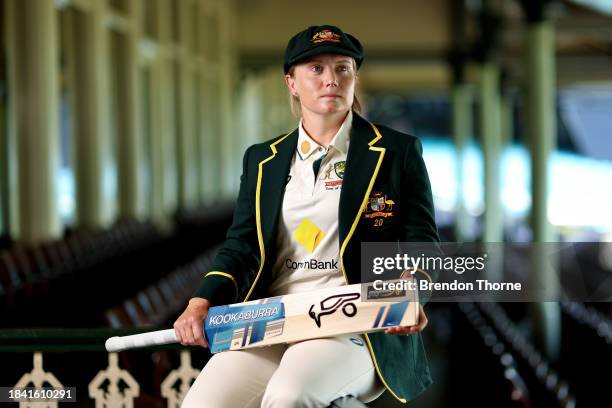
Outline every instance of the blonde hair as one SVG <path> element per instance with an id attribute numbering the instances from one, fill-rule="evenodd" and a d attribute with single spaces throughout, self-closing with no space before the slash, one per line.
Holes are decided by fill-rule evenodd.
<path id="1" fill-rule="evenodd" d="M 301 106 L 300 101 L 298 96 L 294 95 L 288 90 L 291 111 L 295 118 L 300 118 L 302 115 Z M 361 113 L 362 108 L 361 104 L 356 94 L 354 94 L 353 102 L 351 108 L 354 112 Z M 294 77 L 295 65 L 294 65 L 289 68 L 288 75 Z M 358 77 L 357 72 L 357 68 L 354 59 L 350 59 L 353 61 L 353 67 L 355 70 L 355 75 L 356 81 Z"/>

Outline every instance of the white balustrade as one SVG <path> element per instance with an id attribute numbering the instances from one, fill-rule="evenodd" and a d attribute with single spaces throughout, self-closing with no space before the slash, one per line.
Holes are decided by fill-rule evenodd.
<path id="1" fill-rule="evenodd" d="M 127 370 L 119 368 L 117 353 L 108 353 L 108 367 L 104 370 L 99 371 L 88 386 L 89 397 L 95 400 L 95 408 L 133 408 L 135 399 L 140 395 L 140 387 L 138 383 Z M 161 394 L 166 401 L 166 406 L 170 408 L 179 408 L 191 385 L 201 371 L 192 366 L 191 355 L 189 351 L 183 349 L 180 353 L 180 366 L 170 372 L 161 384 Z M 58 381 L 54 374 L 43 370 L 43 358 L 41 352 L 35 352 L 33 356 L 33 369 L 21 377 L 14 387 L 19 388 L 32 387 L 41 388 L 46 387 L 63 388 L 62 382 Z M 19 402 L 19 408 L 58 408 L 58 402 Z M 122 381 L 125 387 L 118 386 Z"/>
<path id="2" fill-rule="evenodd" d="M 16 388 L 34 387 L 38 388 L 47 387 L 62 388 L 63 386 L 51 372 L 45 372 L 43 369 L 43 360 L 41 352 L 35 352 L 33 358 L 33 368 L 31 372 L 24 374 L 14 386 Z M 19 408 L 57 408 L 58 404 L 57 402 L 19 402 Z"/>
<path id="3" fill-rule="evenodd" d="M 134 399 L 139 396 L 140 390 L 139 385 L 129 373 L 128 371 L 119 368 L 118 363 L 118 357 L 117 353 L 109 353 L 109 365 L 107 369 L 99 372 L 89 384 L 89 396 L 96 401 L 96 408 L 133 408 Z M 122 390 L 119 389 L 119 382 L 122 381 L 128 386 Z M 102 384 L 108 379 L 108 385 L 106 391 L 102 388 Z"/>
<path id="4" fill-rule="evenodd" d="M 171 371 L 161 385 L 161 393 L 167 402 L 167 407 L 172 408 L 180 408 L 180 405 L 187 393 L 193 381 L 199 375 L 199 370 L 192 367 L 191 360 L 191 356 L 189 351 L 181 351 L 180 357 L 181 363 L 178 369 Z M 178 388 L 176 388 L 179 381 Z"/>

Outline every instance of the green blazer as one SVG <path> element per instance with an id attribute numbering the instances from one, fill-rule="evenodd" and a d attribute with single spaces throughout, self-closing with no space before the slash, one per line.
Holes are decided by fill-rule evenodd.
<path id="1" fill-rule="evenodd" d="M 429 179 L 422 155 L 422 146 L 417 138 L 383 126 L 375 126 L 354 112 L 349 146 L 338 208 L 340 256 L 340 265 L 347 284 L 360 283 L 360 242 L 388 241 L 439 242 L 434 216 L 434 209 Z M 278 220 L 291 161 L 297 147 L 298 129 L 290 133 L 248 148 L 243 158 L 243 170 L 234 218 L 224 243 L 213 262 L 211 271 L 205 274 L 201 287 L 193 295 L 208 299 L 213 305 L 226 304 L 266 297 L 275 257 Z M 406 336 L 390 335 L 380 332 L 364 335 L 378 374 L 386 388 L 402 403 L 415 398 L 432 383 L 421 334 Z M 393 215 L 386 217 L 381 225 L 376 225 L 375 219 L 366 217 L 370 203 L 378 197 L 393 201 Z M 428 294 L 420 294 L 421 303 L 427 302 Z"/>

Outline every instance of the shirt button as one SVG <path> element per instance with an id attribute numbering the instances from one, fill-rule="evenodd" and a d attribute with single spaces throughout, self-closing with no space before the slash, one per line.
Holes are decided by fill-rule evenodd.
<path id="1" fill-rule="evenodd" d="M 318 149 L 319 152 L 323 151 L 323 149 L 324 148 L 320 147 Z"/>

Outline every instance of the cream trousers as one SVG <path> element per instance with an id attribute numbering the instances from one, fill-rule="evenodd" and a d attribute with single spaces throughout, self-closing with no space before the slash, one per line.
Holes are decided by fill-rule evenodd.
<path id="1" fill-rule="evenodd" d="M 357 335 L 347 335 L 336 337 L 310 340 L 288 345 L 284 344 L 239 351 L 228 351 L 213 355 L 191 387 L 182 405 L 183 408 L 252 408 L 256 407 L 275 408 L 292 408 L 296 407 L 319 408 L 327 407 L 336 399 L 350 394 L 364 402 L 372 401 L 382 394 L 384 388 L 378 379 L 364 337 Z"/>

